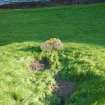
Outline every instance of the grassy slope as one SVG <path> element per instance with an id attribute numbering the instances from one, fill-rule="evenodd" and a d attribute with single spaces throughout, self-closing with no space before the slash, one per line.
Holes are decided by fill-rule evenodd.
<path id="1" fill-rule="evenodd" d="M 48 91 L 48 84 L 54 83 L 54 78 L 47 72 L 40 73 L 36 75 L 32 75 L 28 70 L 27 66 L 33 57 L 39 53 L 34 47 L 35 46 L 39 45 L 39 41 L 40 42 L 51 37 L 58 37 L 62 39 L 65 43 L 66 49 L 65 54 L 71 58 L 69 64 L 66 65 L 71 65 L 70 69 L 65 69 L 61 71 L 64 79 L 69 79 L 77 83 L 77 89 L 70 100 L 70 96 L 66 101 L 66 105 L 105 105 L 105 75 L 105 46 L 105 8 L 105 4 L 95 4 L 97 5 L 77 6 L 69 6 L 65 7 L 65 6 L 49 8 L 40 9 L 8 10 L 0 10 L 0 105 L 46 105 L 44 104 L 50 105 L 50 101 L 55 102 L 56 99 L 52 98 L 50 91 Z M 56 105 L 54 102 L 52 105 Z M 46 93 L 46 98 L 45 96 Z"/>

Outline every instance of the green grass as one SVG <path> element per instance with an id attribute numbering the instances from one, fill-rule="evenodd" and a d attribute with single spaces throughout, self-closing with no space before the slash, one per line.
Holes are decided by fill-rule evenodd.
<path id="1" fill-rule="evenodd" d="M 97 4 L 93 5 L 68 6 L 53 7 L 49 8 L 48 7 L 44 8 L 34 9 L 24 9 L 4 10 L 0 10 L 0 105 L 57 105 L 59 99 L 52 94 L 52 93 L 48 88 L 49 85 L 56 82 L 54 78 L 51 74 L 51 71 L 46 71 L 33 74 L 30 72 L 29 65 L 33 58 L 40 53 L 36 48 L 41 42 L 49 38 L 54 37 L 60 38 L 64 42 L 65 46 L 64 54 L 65 54 L 67 58 L 64 58 L 65 61 L 63 69 L 60 72 L 62 78 L 72 81 L 76 84 L 76 90 L 73 95 L 65 100 L 65 105 L 105 105 L 105 4 Z"/>

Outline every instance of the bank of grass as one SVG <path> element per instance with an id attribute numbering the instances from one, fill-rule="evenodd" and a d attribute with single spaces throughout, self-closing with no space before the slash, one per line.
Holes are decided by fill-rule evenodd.
<path id="1" fill-rule="evenodd" d="M 54 7 L 50 8 L 30 9 L 24 9 L 4 10 L 0 10 L 0 105 L 56 105 L 59 103 L 59 99 L 55 96 L 54 96 L 49 88 L 50 85 L 56 82 L 54 78 L 51 74 L 51 71 L 45 71 L 34 74 L 30 72 L 29 65 L 32 59 L 41 52 L 36 48 L 41 42 L 49 38 L 54 37 L 61 38 L 65 45 L 64 54 L 67 56 L 63 58 L 64 62 L 63 64 L 63 68 L 60 72 L 62 79 L 70 80 L 76 84 L 76 90 L 72 96 L 68 97 L 65 101 L 65 105 L 105 105 L 105 35 L 105 11 L 104 13 L 105 8 L 105 4 L 95 4 L 97 5 L 66 6 Z"/>

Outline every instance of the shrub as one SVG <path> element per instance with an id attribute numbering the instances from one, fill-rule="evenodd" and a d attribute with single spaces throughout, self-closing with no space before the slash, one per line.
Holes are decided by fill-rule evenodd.
<path id="1" fill-rule="evenodd" d="M 34 71 L 49 69 L 56 71 L 54 72 L 58 71 L 59 68 L 60 70 L 61 65 L 59 52 L 60 50 L 60 54 L 62 49 L 63 51 L 63 42 L 62 44 L 61 40 L 54 38 L 52 38 L 46 41 L 40 45 L 41 50 L 42 50 L 37 59 L 37 62 L 36 60 L 32 62 L 30 66 L 32 70 L 36 70 Z"/>
<path id="2" fill-rule="evenodd" d="M 42 43 L 40 47 L 42 51 L 58 51 L 63 49 L 63 44 L 60 39 L 54 38 L 52 38 L 48 40 L 43 43 Z"/>

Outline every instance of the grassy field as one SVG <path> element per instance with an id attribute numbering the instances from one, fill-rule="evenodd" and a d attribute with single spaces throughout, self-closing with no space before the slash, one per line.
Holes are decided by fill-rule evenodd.
<path id="1" fill-rule="evenodd" d="M 68 59 L 65 60 L 64 67 L 60 71 L 62 79 L 71 81 L 76 84 L 76 91 L 69 97 L 65 99 L 65 105 L 105 105 L 105 4 L 96 4 L 94 5 L 67 6 L 39 8 L 40 9 L 24 9 L 4 10 L 0 10 L 0 105 L 59 105 L 59 99 L 53 95 L 49 88 L 50 84 L 56 83 L 55 79 L 51 74 L 51 70 L 47 71 L 39 72 L 34 74 L 30 72 L 29 65 L 33 58 L 41 52 L 35 48 L 43 41 L 49 38 L 54 37 L 59 38 L 63 41 L 65 46 L 64 53 Z"/>

